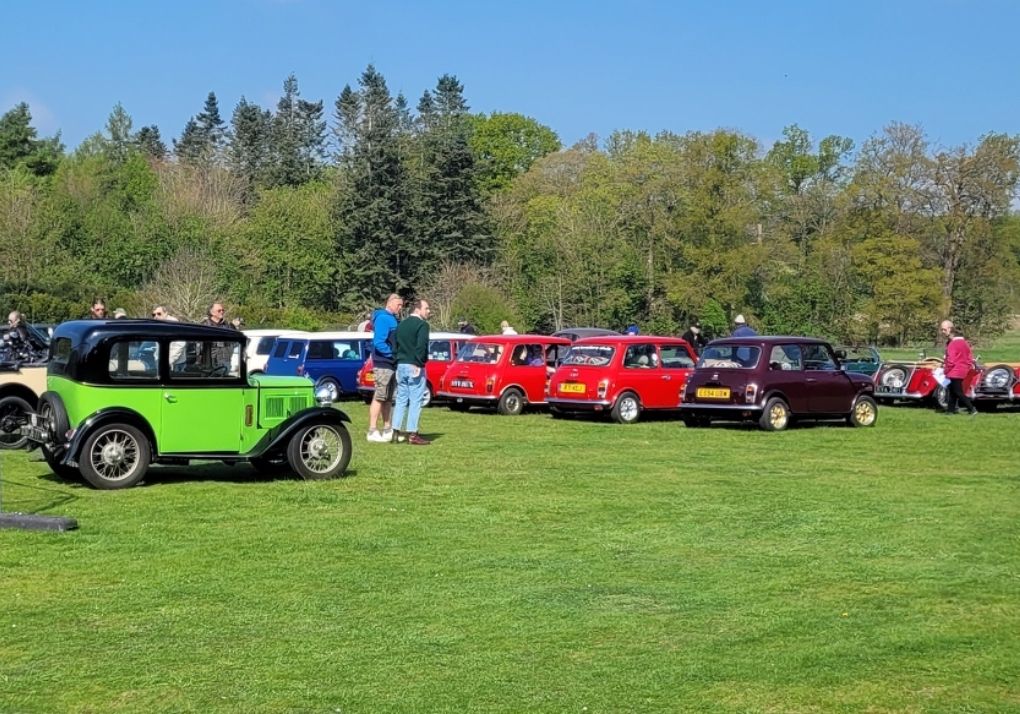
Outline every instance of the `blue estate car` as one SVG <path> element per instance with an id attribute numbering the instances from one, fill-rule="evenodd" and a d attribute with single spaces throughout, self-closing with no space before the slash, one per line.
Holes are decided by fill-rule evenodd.
<path id="1" fill-rule="evenodd" d="M 367 332 L 344 331 L 311 333 L 304 335 L 282 335 L 277 338 L 272 352 L 266 364 L 265 373 L 271 375 L 303 375 L 331 389 L 335 399 L 357 394 L 357 375 L 366 358 L 370 355 L 372 334 Z"/>

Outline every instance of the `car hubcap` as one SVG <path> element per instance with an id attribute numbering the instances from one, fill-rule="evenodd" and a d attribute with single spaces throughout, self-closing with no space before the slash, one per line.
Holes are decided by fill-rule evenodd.
<path id="1" fill-rule="evenodd" d="M 328 427 L 316 427 L 307 433 L 302 444 L 301 455 L 304 465 L 310 470 L 316 473 L 327 473 L 333 469 L 339 464 L 343 451 L 343 446 L 339 434 L 334 430 Z"/>
<path id="2" fill-rule="evenodd" d="M 126 478 L 133 472 L 138 463 L 139 453 L 138 444 L 131 435 L 123 431 L 117 430 L 105 433 L 96 440 L 90 455 L 91 464 L 95 472 L 104 479 L 114 481 Z"/>
<path id="3" fill-rule="evenodd" d="M 625 421 L 631 421 L 637 417 L 638 413 L 638 408 L 636 400 L 629 398 L 622 400 L 621 407 L 621 415 Z"/>
<path id="4" fill-rule="evenodd" d="M 0 437 L 0 441 L 6 448 L 19 448 L 28 442 L 28 438 L 15 433 L 3 433 Z M 13 417 L 20 415 L 21 411 L 17 406 L 9 405 L 0 412 L 0 419 L 10 416 Z"/>
<path id="5" fill-rule="evenodd" d="M 869 402 L 860 402 L 855 407 L 855 416 L 858 423 L 865 425 L 869 425 L 873 422 L 875 414 L 873 407 Z"/>
<path id="6" fill-rule="evenodd" d="M 770 411 L 770 423 L 774 428 L 779 429 L 784 428 L 787 422 L 787 414 L 785 409 L 780 405 L 774 405 Z"/>
<path id="7" fill-rule="evenodd" d="M 519 398 L 515 395 L 510 395 L 507 400 L 507 407 L 508 411 L 512 413 L 516 413 L 520 408 L 520 402 Z"/>

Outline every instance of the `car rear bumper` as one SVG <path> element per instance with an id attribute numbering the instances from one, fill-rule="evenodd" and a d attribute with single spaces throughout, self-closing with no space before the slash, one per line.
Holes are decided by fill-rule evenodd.
<path id="1" fill-rule="evenodd" d="M 584 400 L 568 399 L 548 398 L 547 403 L 552 407 L 565 411 L 602 411 L 611 407 L 611 402 L 605 399 L 599 400 Z"/>
<path id="2" fill-rule="evenodd" d="M 696 412 L 729 413 L 761 412 L 763 408 L 762 405 L 754 404 L 715 404 L 695 402 L 682 402 L 677 406 L 681 411 Z"/>
<path id="3" fill-rule="evenodd" d="M 435 396 L 442 399 L 458 403 L 473 404 L 492 404 L 498 401 L 499 397 L 496 395 L 474 395 L 462 394 L 444 391 L 439 391 Z"/>

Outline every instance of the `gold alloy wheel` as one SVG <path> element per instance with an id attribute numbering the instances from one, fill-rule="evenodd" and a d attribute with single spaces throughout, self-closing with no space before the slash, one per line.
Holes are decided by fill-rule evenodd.
<path id="1" fill-rule="evenodd" d="M 789 419 L 789 413 L 785 406 L 781 403 L 777 402 L 770 407 L 769 414 L 769 421 L 774 430 L 781 430 L 785 428 Z"/>
<path id="2" fill-rule="evenodd" d="M 875 407 L 871 401 L 866 399 L 862 399 L 857 402 L 854 407 L 854 414 L 856 422 L 863 426 L 869 426 L 874 423 L 877 415 Z"/>

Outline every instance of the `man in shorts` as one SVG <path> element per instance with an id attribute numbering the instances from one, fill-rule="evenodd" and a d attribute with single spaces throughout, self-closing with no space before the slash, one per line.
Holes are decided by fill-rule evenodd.
<path id="1" fill-rule="evenodd" d="M 395 388 L 395 337 L 399 314 L 404 301 L 397 293 L 392 293 L 387 297 L 384 307 L 374 311 L 372 318 L 373 332 L 372 349 L 373 371 L 375 383 L 375 392 L 369 408 L 369 429 L 366 441 L 380 443 L 393 441 L 393 431 L 391 419 Z M 381 418 L 382 428 L 376 428 Z"/>

